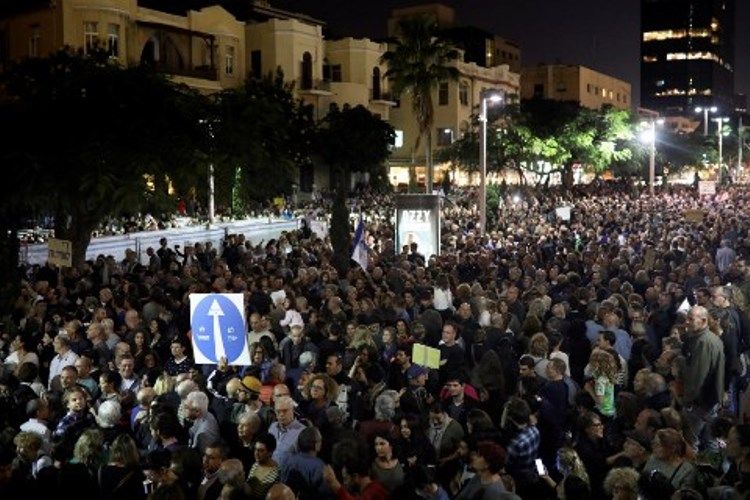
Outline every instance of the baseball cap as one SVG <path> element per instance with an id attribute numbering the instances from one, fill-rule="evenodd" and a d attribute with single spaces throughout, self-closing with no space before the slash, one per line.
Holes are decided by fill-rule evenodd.
<path id="1" fill-rule="evenodd" d="M 427 373 L 427 369 L 419 365 L 412 365 L 407 371 L 407 375 L 408 379 L 413 379 L 418 377 L 421 375 L 426 375 Z"/>
<path id="2" fill-rule="evenodd" d="M 249 391 L 256 393 L 260 393 L 262 385 L 259 379 L 253 376 L 248 375 L 242 378 L 241 382 L 243 387 Z"/>

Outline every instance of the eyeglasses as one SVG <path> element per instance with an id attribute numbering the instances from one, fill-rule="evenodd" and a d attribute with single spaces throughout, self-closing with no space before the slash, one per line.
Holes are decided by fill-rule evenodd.
<path id="1" fill-rule="evenodd" d="M 601 422 L 595 422 L 591 423 L 590 427 L 603 427 L 603 423 Z"/>

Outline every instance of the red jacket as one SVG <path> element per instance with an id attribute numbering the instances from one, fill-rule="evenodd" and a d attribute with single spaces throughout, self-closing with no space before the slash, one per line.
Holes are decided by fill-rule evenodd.
<path id="1" fill-rule="evenodd" d="M 390 496 L 381 483 L 372 480 L 364 489 L 358 497 L 351 495 L 342 485 L 336 493 L 338 500 L 389 500 Z"/>

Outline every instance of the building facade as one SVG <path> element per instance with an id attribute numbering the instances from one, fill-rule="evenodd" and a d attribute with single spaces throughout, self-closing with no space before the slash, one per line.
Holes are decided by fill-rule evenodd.
<path id="1" fill-rule="evenodd" d="M 592 109 L 599 109 L 604 105 L 611 105 L 620 109 L 631 109 L 632 89 L 630 83 L 583 66 L 555 64 L 522 68 L 521 75 L 521 99 L 531 99 L 535 98 L 575 102 L 584 107 Z"/>
<path id="2" fill-rule="evenodd" d="M 641 0 L 641 102 L 644 107 L 657 110 L 664 115 L 692 115 L 696 106 L 716 106 L 724 113 L 729 113 L 734 109 L 733 102 L 735 0 Z"/>
<path id="3" fill-rule="evenodd" d="M 143 63 L 150 64 L 171 75 L 176 80 L 208 93 L 239 86 L 246 76 L 244 49 L 244 25 L 220 6 L 209 6 L 197 11 L 188 10 L 181 14 L 158 11 L 141 6 L 136 0 L 66 0 L 58 2 L 29 2 L 28 6 L 0 20 L 0 63 L 31 57 L 43 57 L 67 46 L 87 52 L 97 47 L 107 50 L 112 58 L 124 65 Z"/>
<path id="4" fill-rule="evenodd" d="M 470 130 L 476 117 L 479 113 L 482 95 L 487 91 L 495 91 L 512 100 L 519 92 L 519 74 L 511 72 L 507 65 L 503 65 L 487 68 L 460 60 L 453 63 L 459 71 L 459 78 L 454 81 L 443 82 L 432 93 L 434 108 L 434 126 L 430 132 L 432 139 L 433 153 L 457 140 Z M 414 148 L 420 131 L 411 108 L 411 99 L 407 96 L 402 96 L 397 107 L 392 109 L 390 122 L 396 131 L 396 146 L 392 153 L 390 174 L 393 184 L 404 184 L 409 182 L 409 166 L 416 165 L 417 181 L 422 183 L 426 177 L 425 163 L 427 139 L 423 137 L 420 141 L 419 148 Z M 444 173 L 442 167 L 436 164 L 435 182 L 439 181 Z"/>

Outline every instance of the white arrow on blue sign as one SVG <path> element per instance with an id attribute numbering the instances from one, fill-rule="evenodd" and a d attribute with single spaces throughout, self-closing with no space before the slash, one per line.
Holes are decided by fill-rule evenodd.
<path id="1" fill-rule="evenodd" d="M 190 294 L 190 303 L 192 339 L 195 364 L 216 364 L 221 357 L 226 357 L 230 365 L 250 365 L 250 357 L 246 339 L 246 332 L 243 294 Z"/>

